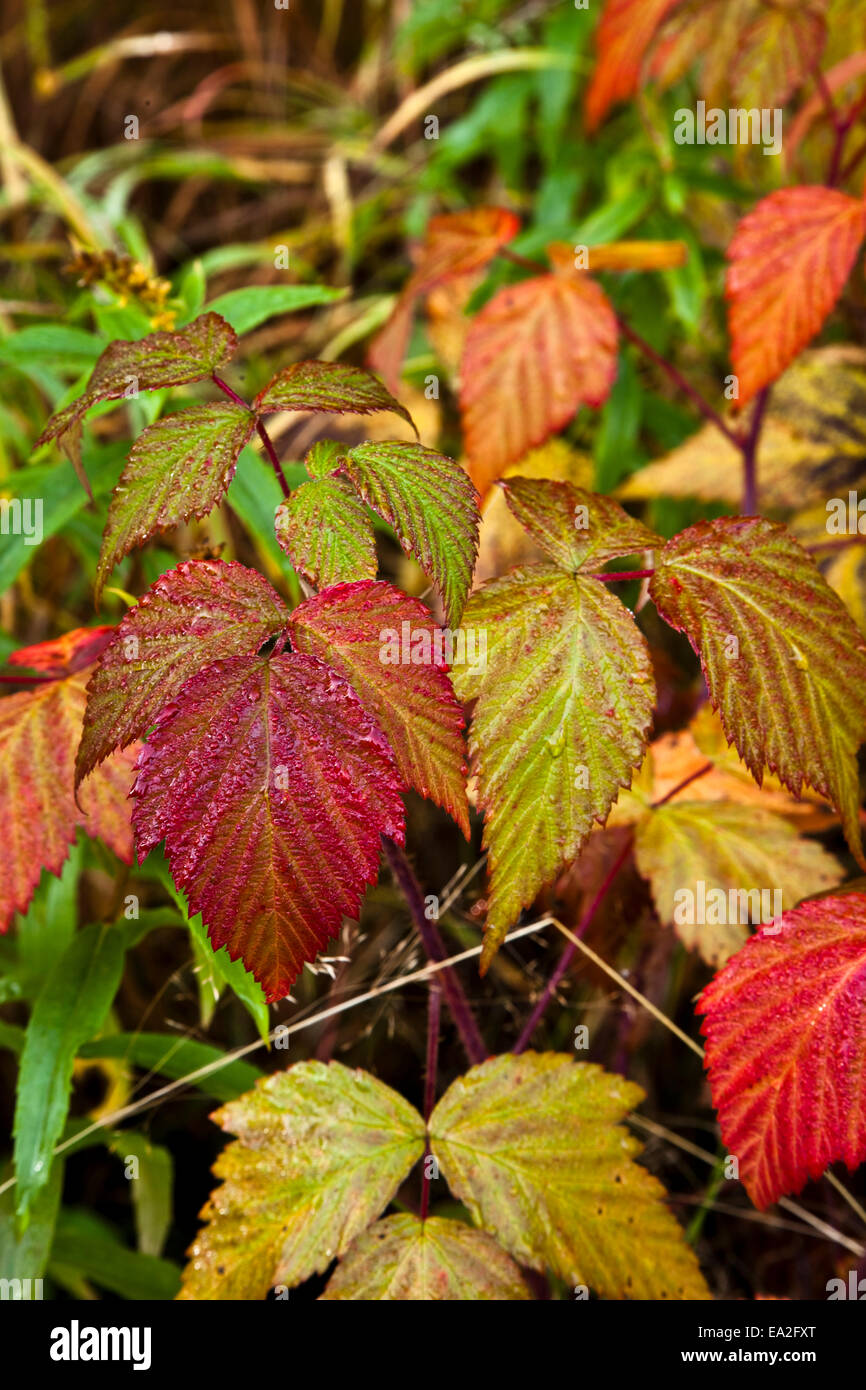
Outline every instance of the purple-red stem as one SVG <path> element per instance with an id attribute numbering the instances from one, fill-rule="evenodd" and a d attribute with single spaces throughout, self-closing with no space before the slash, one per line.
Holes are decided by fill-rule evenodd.
<path id="1" fill-rule="evenodd" d="M 587 575 L 602 582 L 608 583 L 631 580 L 650 578 L 654 575 L 655 571 L 653 568 L 641 570 L 598 573 Z"/>
<path id="2" fill-rule="evenodd" d="M 9 684 L 26 684 L 45 683 L 55 681 L 59 677 L 46 675 L 16 675 L 4 674 L 0 676 L 0 683 Z"/>
<path id="3" fill-rule="evenodd" d="M 382 843 L 386 859 L 405 899 L 429 960 L 437 963 L 447 959 L 446 949 L 436 925 L 426 916 L 423 893 L 405 854 L 392 838 L 382 835 Z M 448 967 L 439 972 L 445 997 L 470 1063 L 474 1066 L 485 1060 L 489 1054 L 459 980 L 452 968 Z"/>
<path id="4" fill-rule="evenodd" d="M 274 446 L 261 419 L 256 419 L 256 429 L 271 463 L 285 498 L 290 497 L 290 489 Z M 225 382 L 214 373 L 212 379 L 215 385 L 226 394 L 228 398 L 245 409 L 250 410 L 249 405 Z"/>
<path id="5" fill-rule="evenodd" d="M 424 1119 L 428 1122 L 434 1108 L 436 1087 L 441 1008 L 441 983 L 435 976 L 430 979 L 429 993 L 424 1105 Z M 421 1222 L 425 1221 L 428 1213 L 432 1175 L 428 1172 L 430 1152 L 429 1139 L 424 1154 L 424 1166 L 420 1213 Z"/>

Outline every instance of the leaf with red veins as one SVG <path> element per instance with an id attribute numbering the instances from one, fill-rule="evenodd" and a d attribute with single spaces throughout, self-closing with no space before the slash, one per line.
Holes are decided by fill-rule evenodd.
<path id="1" fill-rule="evenodd" d="M 482 497 L 491 484 L 514 462 L 569 422 L 583 403 L 597 407 L 608 397 L 616 376 L 618 331 L 615 313 L 601 288 L 587 275 L 552 274 L 535 277 L 499 290 L 474 319 L 467 336 L 460 368 L 460 408 L 471 477 Z"/>
<path id="2" fill-rule="evenodd" d="M 255 428 L 255 418 L 251 412 L 231 402 L 217 402 L 198 405 L 165 417 L 146 427 L 135 443 L 112 496 L 96 572 L 95 597 L 97 604 L 110 572 L 123 557 L 154 534 L 208 514 L 229 488 L 240 453 Z"/>
<path id="3" fill-rule="evenodd" d="M 3 846 L 4 870 L 0 884 L 0 931 L 6 931 L 15 912 L 25 913 L 44 869 L 59 874 L 79 825 L 90 835 L 102 839 L 124 863 L 132 861 L 131 804 L 128 800 L 137 748 L 114 756 L 94 776 L 78 806 L 74 797 L 74 763 L 84 715 L 87 679 L 93 667 L 87 667 L 0 700 L 0 842 Z M 37 667 L 47 655 L 44 649 L 67 644 L 69 660 L 74 664 L 76 641 L 79 653 L 92 647 L 93 631 L 81 629 L 56 643 L 45 643 L 16 654 L 21 665 Z"/>
<path id="4" fill-rule="evenodd" d="M 295 363 L 279 372 L 254 400 L 252 408 L 257 415 L 286 411 L 312 411 L 326 413 L 370 414 L 380 411 L 391 411 L 399 415 L 415 428 L 409 411 L 392 395 L 378 378 L 361 368 L 328 361 L 309 360 Z"/>
<path id="5" fill-rule="evenodd" d="M 739 1159 L 739 1176 L 756 1206 L 763 1210 L 785 1194 L 799 1192 L 809 1178 L 818 1179 L 830 1163 L 843 1160 L 851 1171 L 866 1159 L 866 895 L 851 893 L 804 903 L 747 941 L 703 992 L 696 1008 L 706 1016 L 702 1025 L 712 1094 L 727 1151 Z"/>
<path id="6" fill-rule="evenodd" d="M 225 945 L 232 959 L 240 958 L 264 988 L 269 1003 L 286 995 L 301 969 L 338 932 L 342 916 L 358 917 L 364 885 L 376 882 L 381 834 L 404 842 L 404 812 L 393 754 L 380 728 L 366 712 L 354 691 L 333 671 L 310 656 L 295 652 L 274 657 L 238 656 L 211 664 L 188 681 L 176 700 L 164 709 L 139 759 L 133 818 L 139 861 L 163 838 L 174 881 L 188 896 L 191 913 L 201 912 L 215 950 Z"/>
<path id="7" fill-rule="evenodd" d="M 120 748 L 146 733 L 161 708 L 176 696 L 184 683 L 204 666 L 223 657 L 256 653 L 265 641 L 283 628 L 289 612 L 267 580 L 242 564 L 217 560 L 188 560 L 159 578 L 116 629 L 90 682 L 84 730 L 76 762 L 76 786 L 115 748 Z"/>
<path id="8" fill-rule="evenodd" d="M 463 715 L 446 672 L 454 656 L 461 657 L 461 643 L 454 652 L 450 635 L 444 634 L 423 604 L 381 581 L 338 585 L 305 602 L 292 612 L 290 627 L 292 646 L 327 663 L 347 680 L 384 731 L 395 754 L 397 769 L 405 783 L 444 808 L 469 838 Z"/>
<path id="9" fill-rule="evenodd" d="M 726 286 L 732 364 L 739 381 L 738 408 L 744 407 L 762 388 L 775 381 L 823 326 L 843 290 L 866 234 L 866 203 L 841 191 L 820 186 L 779 189 L 763 199 L 738 225 L 728 251 Z"/>

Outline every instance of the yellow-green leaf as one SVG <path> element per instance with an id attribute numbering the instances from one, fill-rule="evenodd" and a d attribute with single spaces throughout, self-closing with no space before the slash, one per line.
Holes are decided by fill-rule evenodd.
<path id="1" fill-rule="evenodd" d="M 276 540 L 291 560 L 295 569 L 317 588 L 326 588 L 338 583 L 375 579 L 377 570 L 375 538 L 367 510 L 351 483 L 343 476 L 322 477 L 301 485 L 277 509 L 275 521 Z"/>

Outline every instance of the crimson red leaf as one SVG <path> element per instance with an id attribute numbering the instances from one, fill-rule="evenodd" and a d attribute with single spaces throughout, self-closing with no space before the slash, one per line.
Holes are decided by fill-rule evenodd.
<path id="1" fill-rule="evenodd" d="M 756 1206 L 764 1209 L 784 1194 L 798 1192 L 809 1178 L 818 1178 L 830 1163 L 841 1159 L 853 1170 L 866 1158 L 866 895 L 853 893 L 804 903 L 749 940 L 702 993 L 699 1002 L 712 1094 L 727 1151 L 739 1159 L 739 1175 Z"/>
<path id="2" fill-rule="evenodd" d="M 242 958 L 272 1001 L 285 996 L 301 969 L 338 931 L 342 915 L 357 917 L 364 885 L 376 880 L 381 834 L 404 841 L 404 815 L 393 755 L 383 735 L 348 684 L 315 658 L 295 652 L 274 657 L 239 656 L 215 662 L 191 678 L 163 712 L 139 759 L 133 818 L 139 859 L 164 838 L 175 884 L 188 895 L 191 913 L 201 912 L 215 949 L 225 945 L 232 959 Z"/>
<path id="3" fill-rule="evenodd" d="M 469 837 L 465 776 L 464 720 L 445 670 L 452 653 L 426 607 L 384 581 L 337 585 L 294 609 L 290 624 L 293 646 L 321 659 L 347 679 L 387 736 L 395 755 L 398 772 L 405 782 L 447 810 Z"/>
<path id="4" fill-rule="evenodd" d="M 112 639 L 115 629 L 109 625 L 90 629 L 76 629 L 60 637 L 17 650 L 9 655 L 7 664 L 57 677 L 72 674 L 93 663 Z"/>
<path id="5" fill-rule="evenodd" d="M 415 428 L 408 410 L 394 398 L 379 379 L 360 368 L 333 362 L 312 360 L 298 362 L 280 371 L 255 399 L 252 409 L 259 415 L 281 411 L 313 411 L 327 413 L 368 414 L 386 410 L 395 412 Z"/>
<path id="6" fill-rule="evenodd" d="M 147 731 L 161 708 L 175 697 L 186 680 L 210 662 L 233 655 L 252 654 L 284 625 L 289 612 L 265 578 L 240 564 L 218 560 L 186 561 L 159 579 L 124 618 L 104 653 L 89 685 L 85 724 L 76 763 L 76 786 L 114 749 L 123 747 Z"/>

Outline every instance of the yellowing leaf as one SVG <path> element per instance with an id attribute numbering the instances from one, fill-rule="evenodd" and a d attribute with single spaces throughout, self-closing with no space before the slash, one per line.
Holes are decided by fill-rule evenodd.
<path id="1" fill-rule="evenodd" d="M 434 1109 L 430 1122 L 431 1143 L 444 1177 L 480 1227 L 492 1234 L 519 1263 L 554 1272 L 571 1286 L 582 1283 L 603 1297 L 625 1299 L 705 1299 L 709 1296 L 694 1255 L 665 1204 L 662 1185 L 634 1161 L 640 1147 L 619 1122 L 644 1097 L 639 1087 L 592 1064 L 576 1063 L 563 1054 L 523 1054 L 490 1058 L 453 1083 Z"/>
<path id="2" fill-rule="evenodd" d="M 578 489 L 570 483 L 515 477 L 502 484 L 508 505 L 517 519 L 540 548 L 563 569 L 570 570 L 600 568 L 613 559 L 660 547 L 664 542 L 640 522 L 632 518 L 611 498 Z"/>
<path id="3" fill-rule="evenodd" d="M 366 1072 L 352 1070 L 340 1064 L 305 1061 L 264 1079 L 251 1091 L 212 1116 L 227 1131 L 239 1137 L 219 1155 L 213 1170 L 222 1182 L 201 1213 L 207 1224 L 191 1247 L 180 1299 L 260 1299 L 275 1284 L 294 1285 L 327 1268 L 384 1209 L 424 1149 L 424 1125 L 418 1113 L 394 1091 Z"/>
<path id="4" fill-rule="evenodd" d="M 332 1276 L 322 1300 L 410 1301 L 429 1300 L 500 1300 L 517 1301 L 529 1299 L 527 1287 L 516 1264 L 489 1235 L 452 1219 L 430 1218 L 423 1222 L 411 1214 L 399 1214 L 380 1221 L 359 1238 Z"/>
<path id="5" fill-rule="evenodd" d="M 543 559 L 544 553 L 530 538 L 511 511 L 501 488 L 491 488 L 483 503 L 478 558 L 474 574 L 475 587 L 486 580 L 500 576 L 513 566 Z M 505 470 L 503 477 L 548 478 L 553 480 L 570 482 L 580 488 L 591 489 L 594 477 L 594 467 L 591 457 L 574 449 L 562 438 L 554 437 Z"/>
<path id="6" fill-rule="evenodd" d="M 375 578 L 377 570 L 375 538 L 367 510 L 351 483 L 345 477 L 337 475 L 315 479 L 296 488 L 290 497 L 278 506 L 275 521 L 276 540 L 290 558 L 295 569 L 317 588 L 327 588 L 334 584 Z"/>

